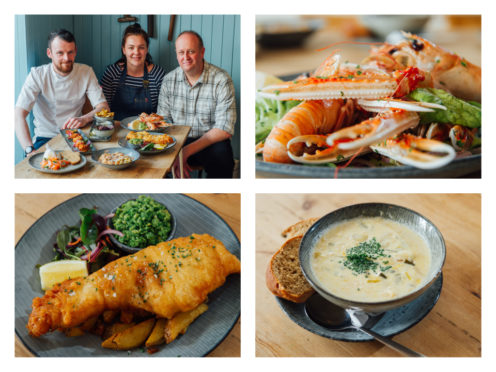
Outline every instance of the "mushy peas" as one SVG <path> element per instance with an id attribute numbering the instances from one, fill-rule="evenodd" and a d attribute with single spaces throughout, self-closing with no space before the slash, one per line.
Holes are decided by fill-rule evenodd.
<path id="1" fill-rule="evenodd" d="M 381 217 L 365 217 L 352 219 L 332 226 L 322 234 L 312 251 L 310 262 L 313 271 L 321 286 L 337 297 L 360 302 L 376 302 L 385 301 L 400 297 L 412 292 L 423 285 L 429 272 L 431 261 L 430 251 L 424 239 L 415 232 L 404 225 Z"/>

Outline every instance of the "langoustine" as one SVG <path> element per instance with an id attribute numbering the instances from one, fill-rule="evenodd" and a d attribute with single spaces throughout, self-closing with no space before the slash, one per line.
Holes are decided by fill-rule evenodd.
<path id="1" fill-rule="evenodd" d="M 440 167 L 450 162 L 457 155 L 452 147 L 434 139 L 398 135 L 407 129 L 418 126 L 415 111 L 432 111 L 436 109 L 446 109 L 442 106 L 398 100 L 418 87 L 440 87 L 465 99 L 480 100 L 480 68 L 457 56 L 415 35 L 405 34 L 407 40 L 395 45 L 386 44 L 374 49 L 368 58 L 361 64 L 342 62 L 339 56 L 331 55 L 317 69 L 311 77 L 266 87 L 260 92 L 262 96 L 280 100 L 296 99 L 305 101 L 294 108 L 274 127 L 263 148 L 264 160 L 278 162 L 282 159 L 303 163 L 337 162 L 361 152 L 373 150 L 400 162 L 422 168 Z M 336 114 L 336 108 L 320 113 L 314 110 L 305 110 L 310 106 L 309 102 L 329 99 L 348 103 L 347 120 Z M 377 116 L 357 125 L 337 130 L 352 123 L 353 109 L 362 111 L 377 112 Z M 299 129 L 307 126 L 307 122 L 312 122 L 313 131 Z M 306 111 L 306 118 L 294 113 L 298 111 Z M 334 106 L 329 101 L 323 109 Z M 460 132 L 451 130 L 452 136 Z M 314 125 L 321 120 L 322 126 Z M 325 132 L 330 126 L 331 132 Z M 362 128 L 368 128 L 365 134 Z M 409 151 L 404 150 L 409 145 Z M 291 127 L 291 131 L 284 130 Z"/>

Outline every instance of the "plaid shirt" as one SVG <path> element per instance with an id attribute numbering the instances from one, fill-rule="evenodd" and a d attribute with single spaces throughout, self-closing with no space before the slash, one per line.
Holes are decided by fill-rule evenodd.
<path id="1" fill-rule="evenodd" d="M 188 137 L 195 138 L 200 137 L 212 128 L 217 128 L 233 134 L 236 120 L 236 107 L 234 87 L 231 79 L 227 72 L 204 61 L 204 69 L 198 81 L 191 87 L 182 69 L 178 67 L 164 77 L 159 96 L 157 113 L 164 116 L 165 120 L 174 124 L 192 126 Z"/>

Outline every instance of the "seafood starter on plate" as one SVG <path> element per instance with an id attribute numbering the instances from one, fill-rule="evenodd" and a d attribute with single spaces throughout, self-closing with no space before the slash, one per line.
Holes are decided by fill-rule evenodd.
<path id="1" fill-rule="evenodd" d="M 167 123 L 164 119 L 164 117 L 155 113 L 147 114 L 143 112 L 137 119 L 129 123 L 129 128 L 137 130 L 156 130 L 159 128 L 165 128 L 170 126 L 173 124 Z"/>
<path id="2" fill-rule="evenodd" d="M 315 71 L 310 77 L 300 77 L 292 81 L 275 84 L 262 88 L 257 94 L 257 153 L 261 154 L 265 162 L 314 164 L 327 163 L 338 163 L 350 158 L 346 166 L 358 156 L 371 152 L 382 155 L 380 161 L 364 162 L 368 165 L 404 164 L 423 169 L 431 169 L 445 166 L 457 157 L 480 152 L 481 114 L 481 69 L 463 58 L 415 35 L 404 33 L 404 40 L 394 45 L 386 43 L 372 48 L 368 57 L 360 63 L 344 62 L 339 55 L 332 53 Z M 289 106 L 274 102 L 297 101 Z M 281 113 L 280 120 L 274 112 Z"/>

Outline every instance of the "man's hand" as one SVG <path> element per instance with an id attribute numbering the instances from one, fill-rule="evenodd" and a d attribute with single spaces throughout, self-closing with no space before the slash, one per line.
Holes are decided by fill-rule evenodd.
<path id="1" fill-rule="evenodd" d="M 93 117 L 95 114 L 103 109 L 108 109 L 106 110 L 110 111 L 109 107 L 106 101 L 97 105 L 93 110 L 86 114 L 79 117 L 71 118 L 67 119 L 62 128 L 63 129 L 75 129 L 84 127 L 86 125 L 93 120 Z"/>
<path id="2" fill-rule="evenodd" d="M 69 118 L 64 124 L 62 128 L 63 129 L 75 129 L 83 127 L 87 124 L 86 123 L 81 117 L 78 117 L 74 118 Z"/>

